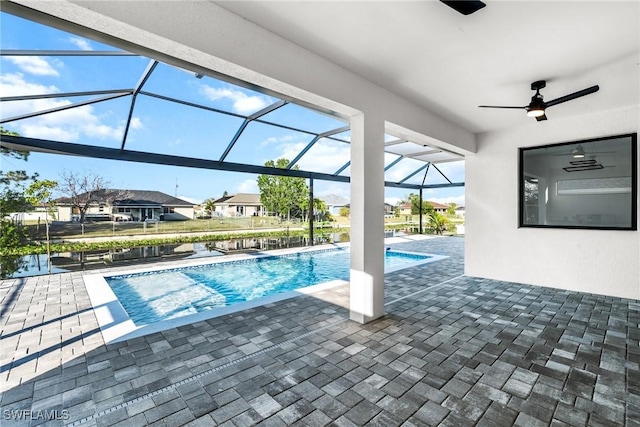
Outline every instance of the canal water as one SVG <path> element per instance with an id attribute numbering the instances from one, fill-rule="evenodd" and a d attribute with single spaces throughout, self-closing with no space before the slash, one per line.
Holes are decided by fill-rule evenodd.
<path id="1" fill-rule="evenodd" d="M 135 246 L 101 250 L 58 253 L 52 254 L 50 270 L 51 274 L 78 271 L 86 271 L 111 267 L 146 264 L 146 263 L 219 256 L 236 253 L 309 246 L 309 239 L 305 236 L 252 238 L 196 243 L 171 244 L 148 246 Z M 21 277 L 26 277 L 49 274 L 47 254 L 18 257 L 0 257 L 0 273 L 2 278 Z M 320 234 L 314 237 L 314 244 L 340 243 L 349 241 L 349 232 Z M 405 231 L 386 231 L 385 238 L 409 234 Z"/>

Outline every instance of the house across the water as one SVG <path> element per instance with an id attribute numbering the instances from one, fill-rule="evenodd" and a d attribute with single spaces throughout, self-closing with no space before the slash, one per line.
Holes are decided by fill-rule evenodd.
<path id="1" fill-rule="evenodd" d="M 85 193 L 78 196 L 79 201 L 90 199 L 90 204 L 86 214 L 86 219 L 93 220 L 134 221 L 157 220 L 165 221 L 176 220 L 194 219 L 194 204 L 170 195 L 157 191 L 137 190 L 103 189 L 90 194 Z M 63 197 L 56 200 L 56 220 L 61 221 L 74 221 L 79 219 L 81 213 L 70 197 Z"/>

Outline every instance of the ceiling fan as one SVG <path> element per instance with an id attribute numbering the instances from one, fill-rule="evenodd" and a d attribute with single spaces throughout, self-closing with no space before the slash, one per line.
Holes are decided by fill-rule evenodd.
<path id="1" fill-rule="evenodd" d="M 551 156 L 570 156 L 575 159 L 580 159 L 584 158 L 588 155 L 592 155 L 592 158 L 599 154 L 615 154 L 619 152 L 615 151 L 585 151 L 584 147 L 580 144 L 579 144 L 570 150 L 566 150 L 565 152 L 554 154 Z"/>
<path id="2" fill-rule="evenodd" d="M 526 109 L 528 117 L 535 117 L 537 121 L 547 120 L 545 110 L 550 107 L 590 94 L 597 92 L 600 86 L 596 85 L 546 102 L 543 100 L 543 96 L 540 94 L 540 90 L 546 87 L 546 80 L 542 80 L 531 83 L 531 89 L 536 91 L 535 95 L 533 95 L 529 104 L 525 106 L 496 106 L 480 105 L 479 108 L 491 108 L 514 109 Z"/>

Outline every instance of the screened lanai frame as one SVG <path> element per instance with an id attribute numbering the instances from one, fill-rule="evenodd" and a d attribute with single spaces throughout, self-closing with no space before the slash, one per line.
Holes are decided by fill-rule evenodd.
<path id="1" fill-rule="evenodd" d="M 0 96 L 0 102 L 16 102 L 51 98 L 62 99 L 74 98 L 83 100 L 53 108 L 0 118 L 0 124 L 6 124 L 80 107 L 117 99 L 128 99 L 128 111 L 119 148 L 114 148 L 19 136 L 3 135 L 0 140 L 3 147 L 25 151 L 33 151 L 98 158 L 234 172 L 300 177 L 309 179 L 312 200 L 313 196 L 313 180 L 349 182 L 350 160 L 335 165 L 332 171 L 317 171 L 300 168 L 300 163 L 321 144 L 346 145 L 348 153 L 350 125 L 338 117 L 331 117 L 340 121 L 342 125 L 320 130 L 269 120 L 269 115 L 289 105 L 294 105 L 314 111 L 317 115 L 328 115 L 325 111 L 284 99 L 277 99 L 269 105 L 256 111 L 245 114 L 145 89 L 146 84 L 160 65 L 173 67 L 173 65 L 123 50 L 38 50 L 1 49 L 0 57 L 73 57 L 78 58 L 135 57 L 146 58 L 147 64 L 133 87 L 119 88 L 110 88 L 72 92 L 6 96 Z M 133 150 L 127 146 L 137 101 L 148 98 L 221 116 L 232 117 L 241 121 L 237 128 L 230 129 L 233 135 L 226 143 L 217 158 L 189 157 L 163 153 Z M 436 165 L 443 163 L 463 160 L 463 156 L 438 148 L 386 135 L 385 140 L 385 175 L 403 171 L 409 165 L 414 165 L 392 181 L 385 178 L 385 187 L 401 188 L 418 191 L 422 200 L 422 189 L 462 187 L 465 182 L 452 182 Z M 295 155 L 286 169 L 280 169 L 239 161 L 228 161 L 231 155 L 242 155 L 239 143 L 249 127 L 257 124 L 307 135 L 308 141 Z M 184 70 L 198 80 L 211 79 L 275 97 L 273 93 L 254 86 L 219 74 Z M 441 183 L 426 184 L 427 176 L 438 176 Z M 420 232 L 422 232 L 422 220 L 420 220 Z"/>

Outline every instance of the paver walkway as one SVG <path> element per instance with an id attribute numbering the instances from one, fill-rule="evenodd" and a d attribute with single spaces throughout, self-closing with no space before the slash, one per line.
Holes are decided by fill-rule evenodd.
<path id="1" fill-rule="evenodd" d="M 1 426 L 43 425 L 124 426 L 150 425 L 231 426 L 335 425 L 412 426 L 435 425 L 476 426 L 587 426 L 640 425 L 640 303 L 636 301 L 462 276 L 464 240 L 460 238 L 436 238 L 392 244 L 393 248 L 449 255 L 447 259 L 386 275 L 386 316 L 365 326 L 349 321 L 346 308 L 312 296 L 303 296 L 115 344 L 104 345 L 80 272 L 0 282 L 1 312 Z"/>

